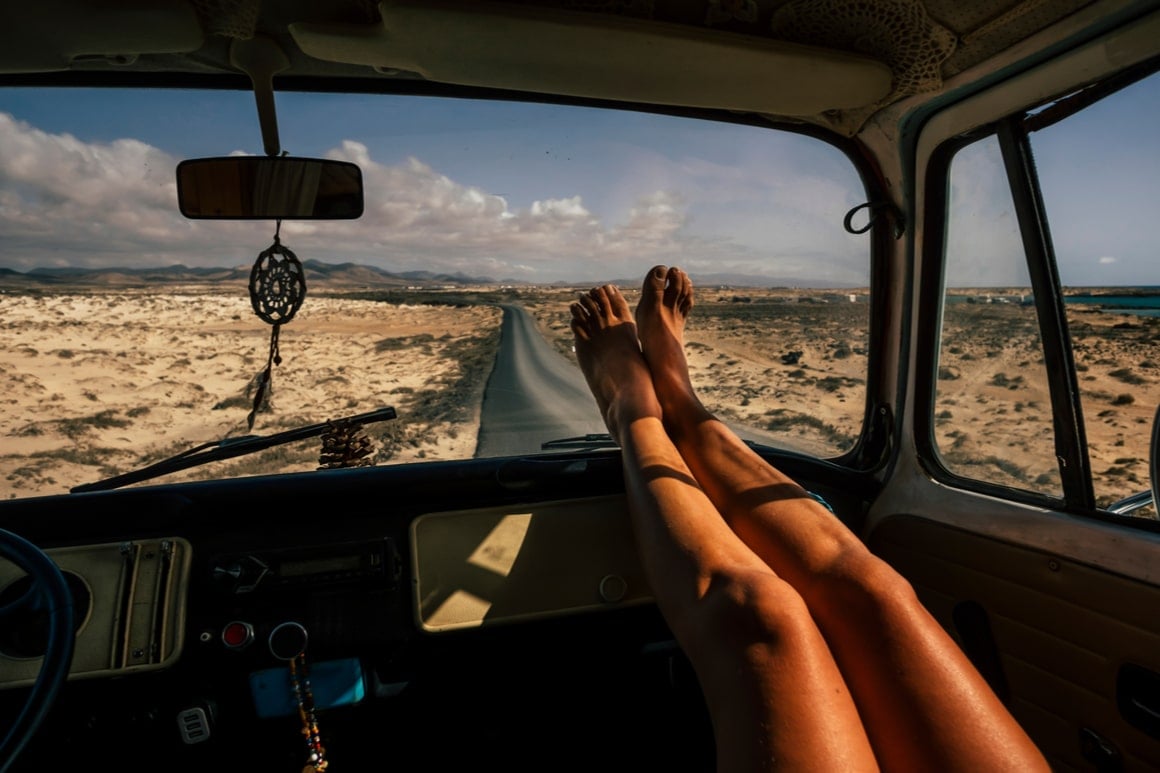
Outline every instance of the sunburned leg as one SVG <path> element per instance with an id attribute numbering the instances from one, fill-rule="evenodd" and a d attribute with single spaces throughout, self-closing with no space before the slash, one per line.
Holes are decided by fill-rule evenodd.
<path id="1" fill-rule="evenodd" d="M 668 433 L 700 486 L 736 534 L 803 598 L 823 634 L 860 711 L 875 752 L 884 770 L 1046 770 L 1042 756 L 949 636 L 918 601 L 907 581 L 870 553 L 860 539 L 788 477 L 765 461 L 703 406 L 692 387 L 683 348 L 684 325 L 693 306 L 693 285 L 682 270 L 657 266 L 647 274 L 634 318 Z"/>
<path id="2" fill-rule="evenodd" d="M 635 323 L 624 299 L 616 287 L 606 286 L 591 290 L 571 307 L 577 357 L 609 430 L 621 447 L 629 508 L 644 569 L 660 609 L 696 671 L 712 719 L 720 773 L 735 771 L 786 770 L 860 771 L 877 769 L 874 757 L 850 695 L 823 640 L 800 596 L 735 536 L 700 488 L 665 432 L 651 377 L 639 347 Z"/>

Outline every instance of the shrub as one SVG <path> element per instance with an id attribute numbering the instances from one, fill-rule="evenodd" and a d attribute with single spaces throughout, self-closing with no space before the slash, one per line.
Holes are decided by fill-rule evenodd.
<path id="1" fill-rule="evenodd" d="M 1145 383 L 1145 379 L 1137 375 L 1130 368 L 1120 368 L 1109 373 L 1110 376 L 1128 384 L 1137 385 Z"/>
<path id="2" fill-rule="evenodd" d="M 130 426 L 131 422 L 117 417 L 117 412 L 113 410 L 108 410 L 86 417 L 80 417 L 69 419 L 65 419 L 55 422 L 60 432 L 70 438 L 76 438 L 86 433 L 93 428 L 99 429 L 120 428 Z"/>
<path id="3" fill-rule="evenodd" d="M 1014 390 L 1023 384 L 1024 380 L 1023 376 L 1008 377 L 1005 373 L 999 372 L 992 377 L 991 383 L 996 386 L 1003 387 Z"/>

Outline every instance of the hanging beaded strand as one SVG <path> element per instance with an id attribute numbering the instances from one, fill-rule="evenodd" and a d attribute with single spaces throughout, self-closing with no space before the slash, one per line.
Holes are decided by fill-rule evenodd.
<path id="1" fill-rule="evenodd" d="M 324 773 L 328 766 L 316 716 L 312 691 L 304 652 L 290 660 L 289 667 L 291 683 L 297 703 L 299 715 L 303 725 L 301 732 L 305 738 L 307 749 L 307 762 L 301 773 Z"/>

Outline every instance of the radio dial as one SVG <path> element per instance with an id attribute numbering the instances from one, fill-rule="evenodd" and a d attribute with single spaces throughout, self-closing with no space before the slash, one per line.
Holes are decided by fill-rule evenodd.
<path id="1" fill-rule="evenodd" d="M 324 584 L 348 584 L 397 580 L 397 557 L 387 539 L 261 552 L 217 557 L 211 564 L 211 579 L 221 591 L 237 595 L 285 591 Z"/>
<path id="2" fill-rule="evenodd" d="M 287 661 L 292 660 L 305 652 L 308 639 L 306 628 L 299 623 L 290 621 L 282 623 L 275 627 L 269 635 L 268 644 L 271 654 L 276 658 Z"/>

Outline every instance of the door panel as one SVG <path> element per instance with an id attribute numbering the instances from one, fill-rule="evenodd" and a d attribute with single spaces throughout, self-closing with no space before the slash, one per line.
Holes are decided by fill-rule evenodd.
<path id="1" fill-rule="evenodd" d="M 1160 669 L 1160 587 L 1047 552 L 976 533 L 919 516 L 901 514 L 883 517 L 869 537 L 870 547 L 907 577 L 926 606 L 970 655 L 1057 770 L 1102 770 L 1094 760 L 1112 758 L 1098 753 L 1085 760 L 1084 751 L 1098 736 L 1111 745 L 1126 770 L 1153 770 L 1160 767 L 1160 738 L 1129 722 L 1117 704 L 1137 705 L 1134 720 L 1145 727 L 1151 712 L 1160 711 L 1145 676 L 1127 666 L 1134 666 L 1156 675 Z M 997 668 L 989 664 L 989 645 L 997 655 Z"/>
<path id="2" fill-rule="evenodd" d="M 1155 99 L 1125 87 L 1155 73 L 1160 15 L 1154 14 L 1101 37 L 1069 40 L 1053 59 L 1021 64 L 974 91 L 913 118 L 916 134 L 903 152 L 913 164 L 912 244 L 897 246 L 897 263 L 914 262 L 902 361 L 897 448 L 863 532 L 868 545 L 911 581 L 919 597 L 975 663 L 1057 770 L 1160 770 L 1160 529 L 1154 521 L 1115 519 L 1107 504 L 1147 487 L 1137 472 L 1146 456 L 1146 417 L 1155 407 L 1154 336 L 1125 354 L 1102 343 L 1130 333 L 1147 334 L 1151 322 L 1115 318 L 1095 334 L 1076 326 L 1060 280 L 1105 288 L 1130 283 L 1107 267 L 1135 267 L 1134 284 L 1153 286 L 1152 261 L 1128 262 L 1129 250 L 1088 249 L 1090 235 L 1132 235 L 1126 228 L 1108 229 L 1091 200 L 1102 188 L 1074 175 L 1081 156 L 1108 174 L 1119 168 L 1131 180 L 1156 146 L 1116 168 L 1107 158 L 1128 146 L 1120 121 L 1090 109 L 1116 92 L 1131 99 L 1119 106 L 1149 109 Z M 1130 186 L 1121 189 L 1133 204 L 1151 199 Z M 1052 196 L 1045 204 L 1039 179 L 1048 180 Z M 1067 207 L 1086 201 L 1085 219 Z M 1040 165 L 1031 149 L 1037 142 L 1045 150 Z"/>

